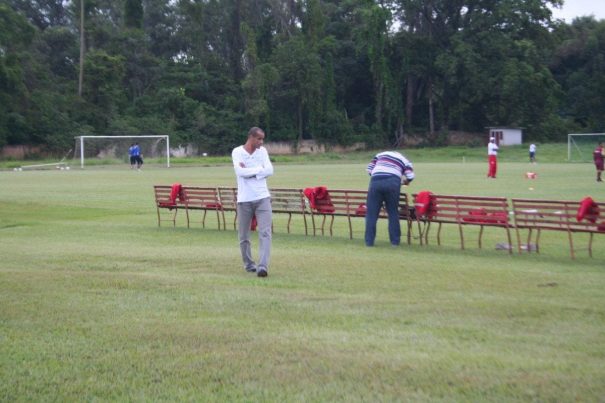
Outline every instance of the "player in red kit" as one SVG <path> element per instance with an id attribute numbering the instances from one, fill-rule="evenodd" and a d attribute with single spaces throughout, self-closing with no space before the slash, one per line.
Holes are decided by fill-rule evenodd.
<path id="1" fill-rule="evenodd" d="M 488 146 L 488 160 L 489 168 L 487 177 L 496 179 L 497 165 L 497 155 L 499 148 L 495 141 L 495 137 L 491 137 Z"/>
<path id="2" fill-rule="evenodd" d="M 593 153 L 593 158 L 594 162 L 597 172 L 597 181 L 602 183 L 602 173 L 604 169 L 605 151 L 604 143 L 600 142 L 596 148 Z"/>

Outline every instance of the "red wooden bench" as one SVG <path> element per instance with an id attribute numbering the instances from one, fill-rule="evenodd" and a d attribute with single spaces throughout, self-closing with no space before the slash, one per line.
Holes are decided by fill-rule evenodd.
<path id="1" fill-rule="evenodd" d="M 221 227 L 220 213 L 222 210 L 222 205 L 219 199 L 218 191 L 216 187 L 183 186 L 184 201 L 183 203 L 185 207 L 188 228 L 189 228 L 191 219 L 190 214 L 190 210 L 198 210 L 203 212 L 201 219 L 202 228 L 205 228 L 205 221 L 208 210 L 216 212 L 218 228 L 220 231 Z"/>
<path id="2" fill-rule="evenodd" d="M 303 220 L 306 236 L 308 232 L 307 216 L 309 212 L 305 208 L 305 200 L 301 189 L 277 188 L 270 188 L 272 209 L 273 213 L 281 213 L 288 214 L 287 229 L 289 234 L 293 214 L 299 214 L 303 216 Z M 220 202 L 222 207 L 223 227 L 226 228 L 225 212 L 234 212 L 233 226 L 234 230 L 237 228 L 237 188 L 231 187 L 217 187 Z"/>
<path id="3" fill-rule="evenodd" d="M 523 251 L 519 229 L 528 229 L 527 244 L 527 249 L 529 253 L 533 232 L 536 231 L 535 243 L 536 253 L 540 251 L 539 243 L 541 231 L 565 231 L 568 235 L 571 259 L 575 258 L 575 253 L 573 233 L 589 233 L 588 252 L 592 258 L 592 246 L 594 234 L 605 234 L 605 203 L 595 203 L 596 209 L 592 214 L 588 214 L 579 222 L 578 215 L 581 203 L 580 201 L 567 201 L 524 199 L 511 199 L 514 216 L 519 254 Z"/>
<path id="4" fill-rule="evenodd" d="M 330 198 L 319 199 L 315 199 L 315 208 L 310 207 L 313 229 L 313 234 L 316 235 L 317 227 L 315 220 L 315 216 L 322 216 L 321 229 L 322 236 L 324 235 L 327 218 L 330 217 L 329 232 L 333 237 L 333 227 L 334 221 L 337 216 L 347 217 L 350 239 L 353 239 L 353 228 L 352 219 L 356 217 L 365 217 L 366 213 L 367 190 L 333 189 L 326 189 Z M 400 192 L 399 207 L 399 219 L 405 220 L 407 232 L 407 242 L 411 244 L 411 220 L 407 194 Z M 388 218 L 384 207 L 379 214 L 379 218 Z"/>
<path id="5" fill-rule="evenodd" d="M 176 217 L 180 208 L 184 207 L 183 205 L 179 205 L 179 200 L 171 198 L 172 190 L 172 185 L 155 185 L 153 189 L 155 197 L 155 205 L 158 216 L 158 227 L 161 226 L 162 221 L 168 221 L 172 222 L 172 226 L 176 227 Z M 164 217 L 168 216 L 168 218 Z"/>
<path id="6" fill-rule="evenodd" d="M 234 212 L 233 227 L 234 231 L 237 227 L 237 188 L 233 187 L 218 187 L 217 189 L 222 209 L 221 211 L 223 224 L 223 229 L 227 229 L 226 228 L 225 212 Z"/>
<path id="7" fill-rule="evenodd" d="M 305 235 L 308 235 L 307 213 L 305 202 L 305 198 L 302 189 L 276 188 L 270 188 L 272 211 L 275 213 L 279 213 L 288 214 L 287 228 L 287 232 L 290 233 L 290 226 L 293 214 L 297 214 L 302 215 L 305 231 Z"/>
<path id="8" fill-rule="evenodd" d="M 463 227 L 468 225 L 479 226 L 478 247 L 482 248 L 482 238 L 484 227 L 497 227 L 502 228 L 506 231 L 510 253 L 512 253 L 512 244 L 510 230 L 513 226 L 509 217 L 508 204 L 506 198 L 496 197 L 483 197 L 448 195 L 431 194 L 429 205 L 423 214 L 419 214 L 420 209 L 416 207 L 416 219 L 419 228 L 421 243 L 428 243 L 428 236 L 431 224 L 438 224 L 437 241 L 439 246 L 441 242 L 441 232 L 442 224 L 456 224 L 459 230 L 461 249 L 465 249 Z M 413 195 L 415 199 L 418 195 Z"/>

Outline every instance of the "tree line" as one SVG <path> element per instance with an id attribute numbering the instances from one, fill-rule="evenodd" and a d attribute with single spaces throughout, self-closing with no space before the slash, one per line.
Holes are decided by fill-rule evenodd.
<path id="1" fill-rule="evenodd" d="M 559 141 L 569 132 L 605 132 L 605 21 L 586 16 L 569 23 L 553 20 L 549 6 L 561 6 L 560 0 L 68 0 L 0 0 L 0 146 L 16 144 L 42 145 L 54 151 L 72 147 L 74 135 L 141 134 L 169 134 L 174 142 L 190 143 L 215 153 L 224 153 L 240 142 L 249 126 L 262 126 L 271 140 L 293 141 L 312 139 L 327 145 L 346 145 L 361 141 L 370 146 L 394 146 L 413 136 L 426 145 L 444 145 L 448 131 L 484 132 L 486 126 L 520 126 L 533 141 Z"/>

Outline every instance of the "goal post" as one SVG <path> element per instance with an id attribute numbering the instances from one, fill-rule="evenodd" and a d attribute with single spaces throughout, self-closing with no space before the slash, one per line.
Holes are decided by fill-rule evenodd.
<path id="1" fill-rule="evenodd" d="M 168 135 L 117 135 L 113 136 L 107 135 L 83 135 L 81 136 L 75 136 L 76 142 L 76 148 L 80 153 L 74 153 L 74 159 L 79 157 L 81 168 L 84 168 L 86 159 L 91 158 L 90 154 L 87 158 L 87 152 L 92 152 L 108 154 L 116 153 L 117 143 L 121 141 L 125 144 L 121 145 L 120 155 L 126 155 L 129 143 L 136 142 L 146 139 L 152 140 L 150 144 L 142 145 L 144 156 L 152 156 L 157 153 L 165 157 L 166 167 L 170 168 L 170 139 Z M 164 140 L 166 146 L 156 150 L 156 146 Z M 91 142 L 97 143 L 95 150 L 91 150 L 93 147 L 89 145 Z M 105 141 L 108 143 L 103 147 L 98 144 L 101 141 Z"/>
<path id="2" fill-rule="evenodd" d="M 605 133 L 570 133 L 568 136 L 568 161 L 581 162 L 592 162 L 592 154 L 596 146 L 600 142 L 605 142 Z"/>

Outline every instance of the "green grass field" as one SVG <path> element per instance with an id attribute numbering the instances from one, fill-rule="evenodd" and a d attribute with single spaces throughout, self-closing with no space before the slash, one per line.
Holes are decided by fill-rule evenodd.
<path id="1" fill-rule="evenodd" d="M 602 401 L 605 394 L 605 236 L 596 236 L 592 260 L 582 250 L 575 261 L 570 260 L 566 234 L 543 233 L 541 254 L 510 255 L 493 247 L 507 239 L 502 229 L 486 229 L 482 250 L 476 248 L 476 230 L 466 229 L 467 249 L 460 251 L 456 226 L 445 227 L 443 245 L 389 247 L 385 221 L 379 222 L 377 246 L 368 250 L 363 243 L 363 220 L 354 222 L 354 239 L 349 241 L 344 219 L 337 220 L 335 237 L 305 237 L 301 217 L 293 217 L 292 234 L 285 233 L 285 216 L 276 216 L 270 277 L 262 280 L 243 271 L 234 230 L 217 231 L 215 218 L 209 214 L 204 230 L 198 223 L 187 229 L 181 216 L 176 227 L 157 227 L 152 185 L 178 182 L 191 185 L 235 185 L 231 165 L 147 167 L 140 173 L 121 166 L 64 171 L 0 172 L 0 401 L 403 401 L 537 401 L 541 402 Z M 605 199 L 605 187 L 594 182 L 594 166 L 587 164 L 541 163 L 532 167 L 522 160 L 500 163 L 498 180 L 486 180 L 487 163 L 458 161 L 458 156 L 447 163 L 416 162 L 417 179 L 407 191 L 431 190 L 438 193 L 579 200 L 588 194 L 599 201 Z M 335 162 L 277 163 L 270 187 L 319 186 L 366 189 L 368 180 L 362 160 L 343 160 Z M 537 171 L 538 180 L 524 179 L 525 171 Z M 588 237 L 576 236 L 577 245 L 585 244 Z"/>

